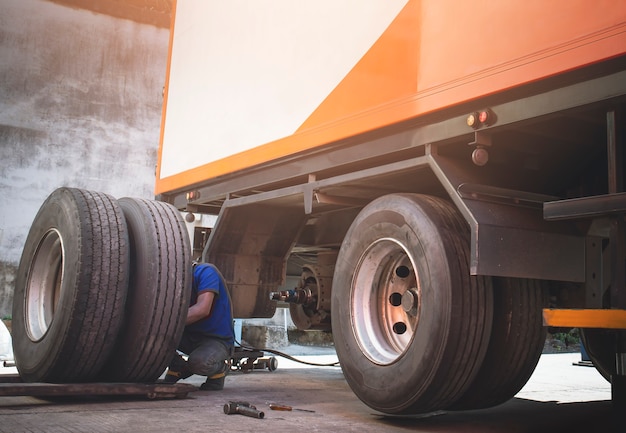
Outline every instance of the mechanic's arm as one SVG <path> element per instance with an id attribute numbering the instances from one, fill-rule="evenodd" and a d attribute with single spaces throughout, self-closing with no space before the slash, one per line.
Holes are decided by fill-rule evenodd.
<path id="1" fill-rule="evenodd" d="M 189 307 L 185 325 L 189 325 L 207 317 L 210 313 L 215 295 L 215 293 L 211 291 L 204 291 L 199 294 L 197 298 L 197 302 L 193 305 Z"/>

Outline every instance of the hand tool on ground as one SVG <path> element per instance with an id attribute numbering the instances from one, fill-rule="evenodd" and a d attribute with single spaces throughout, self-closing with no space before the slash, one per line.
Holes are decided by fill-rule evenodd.
<path id="1" fill-rule="evenodd" d="M 257 410 L 256 407 L 247 402 L 237 401 L 228 401 L 230 402 L 224 405 L 224 413 L 229 415 L 234 414 L 239 414 L 255 418 L 264 418 L 264 412 Z"/>
<path id="2" fill-rule="evenodd" d="M 313 413 L 316 411 L 306 409 L 296 408 L 293 407 L 288 405 L 281 405 L 273 403 L 269 404 L 270 409 L 274 410 L 283 411 L 298 411 L 309 412 Z"/>

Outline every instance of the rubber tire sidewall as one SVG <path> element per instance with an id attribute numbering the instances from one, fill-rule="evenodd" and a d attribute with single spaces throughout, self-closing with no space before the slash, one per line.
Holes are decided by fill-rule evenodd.
<path id="1" fill-rule="evenodd" d="M 451 364 L 446 341 L 455 337 L 451 335 L 453 317 L 459 306 L 453 307 L 453 280 L 464 271 L 455 266 L 458 259 L 451 256 L 452 250 L 446 251 L 444 244 L 450 240 L 440 238 L 440 229 L 432 223 L 438 219 L 432 208 L 416 205 L 411 196 L 394 195 L 383 197 L 369 204 L 356 218 L 345 237 L 338 258 L 333 281 L 332 304 L 332 325 L 336 348 L 345 377 L 356 395 L 369 406 L 382 412 L 395 414 L 423 412 L 440 408 L 447 403 L 437 401 L 438 393 L 435 384 L 442 380 L 442 387 L 446 385 L 448 372 L 455 368 Z M 352 330 L 351 315 L 351 289 L 353 274 L 362 255 L 371 243 L 384 237 L 398 240 L 412 253 L 422 289 L 421 308 L 419 323 L 409 346 L 401 357 L 390 365 L 379 365 L 374 363 L 363 354 Z"/>
<path id="2" fill-rule="evenodd" d="M 542 354 L 548 328 L 543 326 L 542 308 L 548 304 L 548 289 L 542 280 L 493 277 L 494 303 L 494 310 L 491 336 L 488 349 L 480 369 L 471 386 L 453 407 L 454 410 L 482 409 L 499 405 L 514 397 L 523 387 L 531 376 Z"/>
<path id="3" fill-rule="evenodd" d="M 128 237 L 122 214 L 112 198 L 102 194 L 70 188 L 60 188 L 53 192 L 43 203 L 36 216 L 27 237 L 17 273 L 12 312 L 12 335 L 14 356 L 21 379 L 25 382 L 77 382 L 90 380 L 97 374 L 109 352 L 121 324 L 128 278 Z M 63 275 L 60 294 L 53 318 L 45 334 L 37 342 L 30 339 L 26 324 L 27 294 L 31 268 L 41 241 L 50 230 L 58 230 L 64 246 Z M 100 269 L 94 269 L 94 264 L 104 257 L 110 257 L 110 251 L 104 250 L 112 245 L 105 239 L 93 241 L 99 230 L 107 233 L 110 227 L 116 240 L 120 242 L 121 249 L 113 253 L 120 260 L 112 260 L 112 267 L 119 263 L 114 276 Z M 94 227 L 95 214 L 101 207 L 104 211 L 99 227 Z M 98 289 L 115 287 L 116 291 L 103 289 L 99 301 L 94 297 Z M 99 311 L 107 317 L 103 322 L 91 314 L 95 311 Z M 108 219 L 119 220 L 119 225 L 111 228 Z M 99 196 L 105 198 L 96 205 L 92 199 Z M 94 281 L 102 281 L 100 286 L 95 285 Z M 93 249 L 96 244 L 102 247 Z"/>
<path id="4" fill-rule="evenodd" d="M 106 363 L 102 376 L 104 380 L 116 382 L 155 382 L 169 364 L 183 333 L 191 291 L 191 248 L 187 230 L 178 210 L 167 203 L 144 199 L 123 197 L 119 200 L 129 231 L 131 250 L 131 271 L 124 323 L 111 357 Z"/>

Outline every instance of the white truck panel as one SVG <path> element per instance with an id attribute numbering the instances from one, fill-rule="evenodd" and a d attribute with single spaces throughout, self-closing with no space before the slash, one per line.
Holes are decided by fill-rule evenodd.
<path id="1" fill-rule="evenodd" d="M 372 46 L 406 4 L 408 0 L 247 0 L 179 0 L 177 3 L 162 142 L 160 178 L 165 178 L 293 134 Z"/>

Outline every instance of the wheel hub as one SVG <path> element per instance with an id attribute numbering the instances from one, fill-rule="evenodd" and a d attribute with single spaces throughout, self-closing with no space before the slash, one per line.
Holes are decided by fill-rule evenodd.
<path id="1" fill-rule="evenodd" d="M 52 229 L 43 237 L 38 247 L 29 272 L 26 294 L 26 327 L 29 338 L 33 341 L 38 341 L 45 335 L 53 319 L 55 310 L 60 296 L 63 277 L 64 248 L 61 236 L 57 230 Z"/>
<path id="2" fill-rule="evenodd" d="M 415 270 L 415 266 L 407 248 L 396 239 L 384 238 L 376 241 L 368 247 L 357 265 L 352 283 L 352 321 L 356 339 L 363 353 L 373 362 L 380 365 L 387 365 L 395 362 L 402 357 L 410 345 L 419 320 L 420 299 L 420 291 Z"/>

